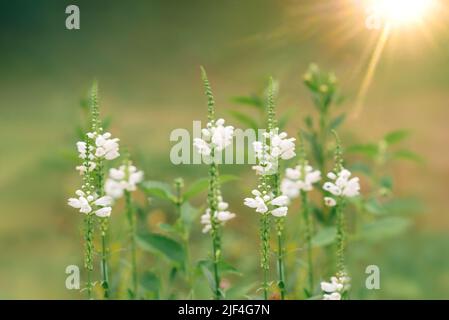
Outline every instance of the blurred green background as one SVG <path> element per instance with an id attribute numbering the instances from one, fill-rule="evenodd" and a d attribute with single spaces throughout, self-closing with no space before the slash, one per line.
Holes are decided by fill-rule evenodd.
<path id="1" fill-rule="evenodd" d="M 262 87 L 268 75 L 273 75 L 280 83 L 279 110 L 295 110 L 288 125 L 294 134 L 301 124 L 303 116 L 313 111 L 309 95 L 302 83 L 302 75 L 311 61 L 336 72 L 346 97 L 343 109 L 351 110 L 366 68 L 368 53 L 372 52 L 379 31 L 365 29 L 365 12 L 350 0 L 277 1 L 273 0 L 179 1 L 57 1 L 13 0 L 0 2 L 0 193 L 0 298 L 26 298 L 37 299 L 82 298 L 81 294 L 65 289 L 65 266 L 81 263 L 81 217 L 65 203 L 81 180 L 73 169 L 75 164 L 68 155 L 76 140 L 76 127 L 82 120 L 79 106 L 94 78 L 99 80 L 102 115 L 112 118 L 111 130 L 132 153 L 138 166 L 145 170 L 147 178 L 169 181 L 181 175 L 189 182 L 207 171 L 203 166 L 175 166 L 169 163 L 170 131 L 176 128 L 191 128 L 193 119 L 205 120 L 206 105 L 199 74 L 199 65 L 206 66 L 215 92 L 219 114 L 226 116 L 228 122 L 237 123 L 225 113 L 238 107 L 230 101 L 233 96 L 252 94 Z M 391 167 L 395 181 L 394 194 L 416 197 L 423 203 L 423 211 L 413 215 L 413 225 L 405 234 L 374 244 L 356 244 L 349 249 L 354 275 L 354 298 L 449 298 L 449 218 L 447 208 L 449 172 L 448 126 L 449 78 L 449 33 L 447 11 L 435 12 L 424 28 L 405 28 L 394 33 L 387 43 L 359 118 L 348 120 L 343 130 L 346 143 L 376 141 L 389 131 L 399 128 L 411 129 L 412 135 L 406 144 L 426 160 L 421 164 L 405 162 Z M 233 220 L 229 225 L 229 251 L 234 258 L 241 256 L 244 263 L 257 265 L 257 221 L 253 212 L 241 206 L 242 199 L 255 183 L 252 173 L 246 169 L 244 182 L 235 182 L 225 188 L 225 196 L 243 224 Z M 365 265 L 376 264 L 381 268 L 381 291 L 363 290 Z M 81 12 L 81 30 L 65 30 L 65 7 L 70 4 L 78 4 Z M 198 225 L 195 242 L 207 242 Z M 232 172 L 232 168 L 223 167 L 222 171 Z M 208 253 L 199 251 L 197 259 Z"/>

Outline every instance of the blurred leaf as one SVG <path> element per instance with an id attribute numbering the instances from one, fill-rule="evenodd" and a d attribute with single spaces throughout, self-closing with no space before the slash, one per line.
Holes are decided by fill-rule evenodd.
<path id="1" fill-rule="evenodd" d="M 304 118 L 304 122 L 306 126 L 307 126 L 309 130 L 313 129 L 313 118 L 311 116 L 307 116 Z"/>
<path id="2" fill-rule="evenodd" d="M 346 114 L 344 113 L 340 114 L 340 115 L 333 119 L 329 125 L 329 129 L 331 130 L 335 130 L 343 123 L 346 118 Z"/>
<path id="3" fill-rule="evenodd" d="M 209 185 L 209 179 L 207 178 L 201 178 L 194 182 L 183 195 L 183 201 L 189 200 L 191 198 L 207 190 Z M 240 179 L 236 176 L 230 175 L 223 175 L 221 176 L 220 177 L 220 182 L 221 184 Z"/>
<path id="4" fill-rule="evenodd" d="M 362 154 L 371 158 L 373 158 L 377 156 L 379 152 L 379 150 L 378 145 L 374 144 L 360 144 L 356 145 L 353 145 L 347 148 L 345 152 L 352 153 Z"/>
<path id="5" fill-rule="evenodd" d="M 254 290 L 259 284 L 260 283 L 256 282 L 254 283 L 241 285 L 238 283 L 233 286 L 228 290 L 227 289 L 226 295 L 228 299 L 242 299 L 242 297 L 246 297 L 250 291 Z"/>
<path id="6" fill-rule="evenodd" d="M 174 281 L 178 273 L 178 268 L 176 267 L 172 267 L 170 271 L 169 277 L 169 281 L 172 282 Z"/>
<path id="7" fill-rule="evenodd" d="M 407 130 L 398 130 L 390 132 L 386 136 L 385 134 L 384 140 L 387 144 L 391 145 L 399 142 L 403 140 L 409 136 L 410 134 L 411 133 Z"/>
<path id="8" fill-rule="evenodd" d="M 222 260 L 220 260 L 218 267 L 219 273 L 222 274 L 232 274 L 241 275 L 241 273 L 234 267 L 228 263 Z M 207 259 L 198 261 L 198 267 L 206 266 L 212 273 L 214 266 L 212 261 L 210 260 L 205 260 Z"/>
<path id="9" fill-rule="evenodd" d="M 232 100 L 231 101 L 238 104 L 243 105 L 255 107 L 262 110 L 264 109 L 264 104 L 262 99 L 254 95 L 252 96 L 240 96 L 232 98 Z"/>
<path id="10" fill-rule="evenodd" d="M 200 270 L 206 279 L 208 283 L 210 289 L 213 291 L 215 290 L 215 282 L 214 277 L 208 266 L 204 264 L 200 264 L 199 262 L 198 266 Z"/>
<path id="11" fill-rule="evenodd" d="M 312 245 L 316 247 L 326 246 L 333 243 L 335 241 L 337 233 L 336 227 L 322 227 L 316 234 L 312 239 Z"/>
<path id="12" fill-rule="evenodd" d="M 370 198 L 372 199 L 367 200 L 364 205 L 366 211 L 367 211 L 370 213 L 378 215 L 382 215 L 387 213 L 384 206 L 375 198 Z"/>
<path id="13" fill-rule="evenodd" d="M 257 132 L 259 126 L 257 122 L 250 116 L 243 113 L 239 111 L 229 110 L 228 112 L 235 118 L 243 124 Z"/>
<path id="14" fill-rule="evenodd" d="M 164 223 L 160 223 L 159 226 L 160 229 L 165 232 L 170 233 L 176 233 L 177 231 L 172 225 Z"/>
<path id="15" fill-rule="evenodd" d="M 407 150 L 403 149 L 405 150 L 400 150 L 393 153 L 393 158 L 414 161 L 419 163 L 423 163 L 424 161 L 422 157 L 414 152 L 409 150 Z"/>
<path id="16" fill-rule="evenodd" d="M 361 236 L 369 240 L 382 240 L 388 237 L 395 236 L 407 230 L 410 225 L 410 220 L 404 218 L 398 217 L 386 217 L 373 222 L 366 224 L 362 227 Z"/>
<path id="17" fill-rule="evenodd" d="M 157 181 L 144 181 L 140 186 L 141 189 L 149 196 L 158 198 L 163 200 L 167 200 L 172 202 L 176 202 L 176 197 L 171 193 L 171 189 L 169 185 L 165 183 Z"/>
<path id="18" fill-rule="evenodd" d="M 422 202 L 415 198 L 395 198 L 384 203 L 383 206 L 388 213 L 389 214 L 402 214 L 407 213 L 407 214 L 420 212 L 424 210 Z"/>
<path id="19" fill-rule="evenodd" d="M 181 244 L 174 240 L 165 236 L 158 234 L 144 233 L 146 234 L 138 234 L 136 237 L 136 241 L 141 248 L 147 251 L 155 253 L 159 253 L 163 255 L 174 262 L 178 263 L 179 265 L 183 265 L 185 258 L 185 252 L 183 247 Z"/>
<path id="20" fill-rule="evenodd" d="M 157 297 L 159 295 L 160 285 L 160 280 L 156 273 L 149 271 L 145 271 L 141 277 L 140 283 L 142 287 L 146 290 L 155 293 Z"/>
<path id="21" fill-rule="evenodd" d="M 380 183 L 381 187 L 385 188 L 389 190 L 392 190 L 393 188 L 393 180 L 391 176 L 384 176 L 380 179 Z"/>
<path id="22" fill-rule="evenodd" d="M 180 218 L 182 222 L 185 227 L 187 232 L 189 232 L 191 228 L 194 221 L 196 221 L 200 211 L 199 209 L 194 207 L 188 202 L 184 202 L 181 207 L 181 216 Z"/>
<path id="23" fill-rule="evenodd" d="M 351 171 L 357 171 L 362 173 L 366 175 L 367 176 L 371 176 L 372 172 L 370 167 L 366 164 L 361 162 L 354 162 L 356 163 L 352 163 L 349 167 Z"/>

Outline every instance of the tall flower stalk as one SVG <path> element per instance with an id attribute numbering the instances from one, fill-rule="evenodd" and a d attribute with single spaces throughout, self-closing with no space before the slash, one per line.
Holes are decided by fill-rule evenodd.
<path id="1" fill-rule="evenodd" d="M 119 156 L 118 149 L 118 139 L 112 139 L 109 132 L 104 133 L 99 116 L 98 103 L 98 92 L 97 85 L 95 82 L 91 89 L 90 102 L 90 132 L 86 133 L 84 141 L 77 142 L 77 147 L 82 164 L 76 168 L 83 177 L 83 183 L 81 189 L 76 191 L 76 198 L 70 198 L 67 203 L 86 215 L 84 219 L 84 234 L 85 244 L 84 265 L 87 271 L 87 283 L 86 287 L 89 299 L 92 298 L 93 281 L 92 277 L 93 271 L 93 260 L 94 246 L 93 242 L 94 234 L 94 215 L 99 221 L 101 233 L 101 256 L 102 286 L 104 290 L 104 297 L 109 298 L 109 287 L 107 263 L 108 248 L 107 245 L 107 238 L 108 220 L 111 213 L 112 197 L 104 195 L 104 174 L 103 170 L 104 160 L 113 160 Z"/>
<path id="2" fill-rule="evenodd" d="M 295 138 L 288 138 L 285 132 L 279 133 L 279 129 L 276 125 L 274 106 L 274 89 L 273 80 L 270 79 L 267 101 L 267 132 L 263 133 L 262 141 L 256 141 L 253 145 L 257 161 L 257 165 L 252 167 L 260 177 L 258 189 L 252 191 L 254 198 L 245 198 L 245 205 L 256 210 L 257 212 L 262 214 L 260 231 L 261 243 L 261 266 L 263 270 L 264 276 L 262 287 L 264 294 L 264 298 L 268 299 L 268 284 L 269 254 L 270 214 L 276 218 L 277 251 L 278 285 L 281 299 L 285 299 L 286 293 L 285 282 L 284 259 L 285 254 L 284 241 L 284 218 L 287 213 L 288 196 L 281 195 L 280 188 L 280 180 L 279 159 L 287 160 L 295 156 L 294 147 Z"/>
<path id="3" fill-rule="evenodd" d="M 324 199 L 325 204 L 331 207 L 335 207 L 336 212 L 337 240 L 336 256 L 337 262 L 337 271 L 336 276 L 332 277 L 330 282 L 321 282 L 321 288 L 324 292 L 323 297 L 326 300 L 336 300 L 347 299 L 350 286 L 350 278 L 347 276 L 345 264 L 345 243 L 346 237 L 344 211 L 347 198 L 351 198 L 359 195 L 360 190 L 359 177 L 351 177 L 351 172 L 343 167 L 343 154 L 340 140 L 336 132 L 332 131 L 336 139 L 335 158 L 335 163 L 333 171 L 327 174 L 329 181 L 324 184 L 323 189 L 329 194 Z"/>
<path id="4" fill-rule="evenodd" d="M 285 300 L 285 279 L 284 260 L 285 250 L 283 242 L 284 242 L 284 217 L 282 216 L 276 218 L 277 249 L 277 256 L 278 278 L 278 287 L 280 292 L 281 300 Z M 269 92 L 268 91 L 267 111 L 268 115 L 267 120 L 267 126 L 268 132 L 278 132 L 279 129 L 276 126 L 275 112 L 274 97 L 274 90 L 273 81 L 274 80 L 270 79 Z M 272 176 L 272 191 L 274 195 L 274 198 L 280 196 L 280 172 L 279 163 L 277 164 L 275 173 Z M 270 139 L 270 145 L 272 142 Z"/>
<path id="5" fill-rule="evenodd" d="M 209 181 L 207 201 L 208 207 L 205 214 L 201 216 L 201 221 L 204 226 L 203 232 L 210 233 L 212 240 L 212 258 L 214 287 L 213 290 L 213 298 L 218 300 L 223 296 L 220 287 L 220 280 L 219 267 L 221 259 L 221 226 L 227 221 L 235 217 L 236 215 L 227 211 L 228 204 L 224 202 L 221 196 L 217 159 L 221 151 L 232 143 L 234 128 L 231 126 L 224 126 L 225 121 L 221 119 L 216 120 L 215 113 L 215 103 L 211 87 L 205 70 L 201 67 L 202 78 L 208 103 L 208 121 L 207 128 L 202 129 L 202 137 L 194 139 L 194 145 L 198 152 L 206 159 L 210 160 L 208 177 Z"/>
<path id="6" fill-rule="evenodd" d="M 99 221 L 101 236 L 101 266 L 102 280 L 101 284 L 104 291 L 104 298 L 108 299 L 110 295 L 109 290 L 109 281 L 108 258 L 109 254 L 108 237 L 109 216 L 105 217 L 98 217 Z M 96 83 L 94 83 L 91 93 L 92 120 L 92 127 L 91 129 L 94 134 L 98 132 L 98 134 L 102 134 L 103 130 L 99 115 L 98 96 L 98 88 Z M 103 158 L 99 157 L 97 160 L 97 164 L 95 169 L 96 185 L 96 192 L 100 197 L 104 196 L 104 180 Z"/>

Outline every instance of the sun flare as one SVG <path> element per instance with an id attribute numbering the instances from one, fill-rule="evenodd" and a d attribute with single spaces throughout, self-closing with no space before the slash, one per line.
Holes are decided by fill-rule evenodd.
<path id="1" fill-rule="evenodd" d="M 421 21 L 429 12 L 433 7 L 435 0 L 370 0 L 370 9 L 374 15 L 375 15 L 386 22 L 392 25 L 400 25 L 417 22 Z"/>

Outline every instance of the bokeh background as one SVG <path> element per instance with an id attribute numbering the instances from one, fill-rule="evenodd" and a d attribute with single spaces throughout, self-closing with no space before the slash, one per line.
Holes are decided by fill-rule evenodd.
<path id="1" fill-rule="evenodd" d="M 230 99 L 235 96 L 251 94 L 261 89 L 270 74 L 280 82 L 279 107 L 281 111 L 294 110 L 289 123 L 292 132 L 300 127 L 304 115 L 313 111 L 311 100 L 302 83 L 302 75 L 311 61 L 336 72 L 346 99 L 341 108 L 351 110 L 379 31 L 365 28 L 365 11 L 350 0 L 276 1 L 272 0 L 182 1 L 52 1 L 19 0 L 0 2 L 0 249 L 0 298 L 12 299 L 23 298 L 40 299 L 81 298 L 81 294 L 65 289 L 65 266 L 81 262 L 82 241 L 80 235 L 81 217 L 65 203 L 79 182 L 70 153 L 76 140 L 76 128 L 82 120 L 79 106 L 93 80 L 99 80 L 102 115 L 112 118 L 112 131 L 133 154 L 137 164 L 145 170 L 147 178 L 169 181 L 181 175 L 189 182 L 207 172 L 203 166 L 173 166 L 169 160 L 170 143 L 168 134 L 175 128 L 191 128 L 193 119 L 205 120 L 206 107 L 198 67 L 203 64 L 207 69 L 214 88 L 219 113 L 227 117 L 226 110 L 238 108 Z M 382 289 L 375 292 L 360 289 L 355 296 L 361 298 L 449 298 L 449 226 L 448 205 L 449 157 L 447 120 L 449 116 L 449 30 L 446 10 L 439 10 L 431 15 L 424 27 L 404 28 L 395 32 L 387 43 L 366 98 L 363 111 L 357 119 L 350 119 L 342 130 L 351 142 L 377 141 L 387 132 L 400 128 L 410 129 L 412 134 L 405 144 L 424 158 L 423 163 L 405 162 L 390 167 L 395 179 L 394 193 L 418 198 L 423 208 L 412 215 L 413 225 L 403 234 L 376 244 L 353 247 L 353 255 L 365 264 L 353 268 L 362 275 L 366 264 L 379 264 L 382 274 Z M 226 195 L 245 224 L 234 222 L 229 224 L 230 249 L 237 256 L 257 258 L 257 222 L 252 211 L 241 207 L 241 200 L 255 182 L 248 171 L 248 179 L 225 188 Z M 70 4 L 78 4 L 81 11 L 81 30 L 65 30 L 65 7 Z M 197 225 L 197 242 L 205 241 Z"/>

